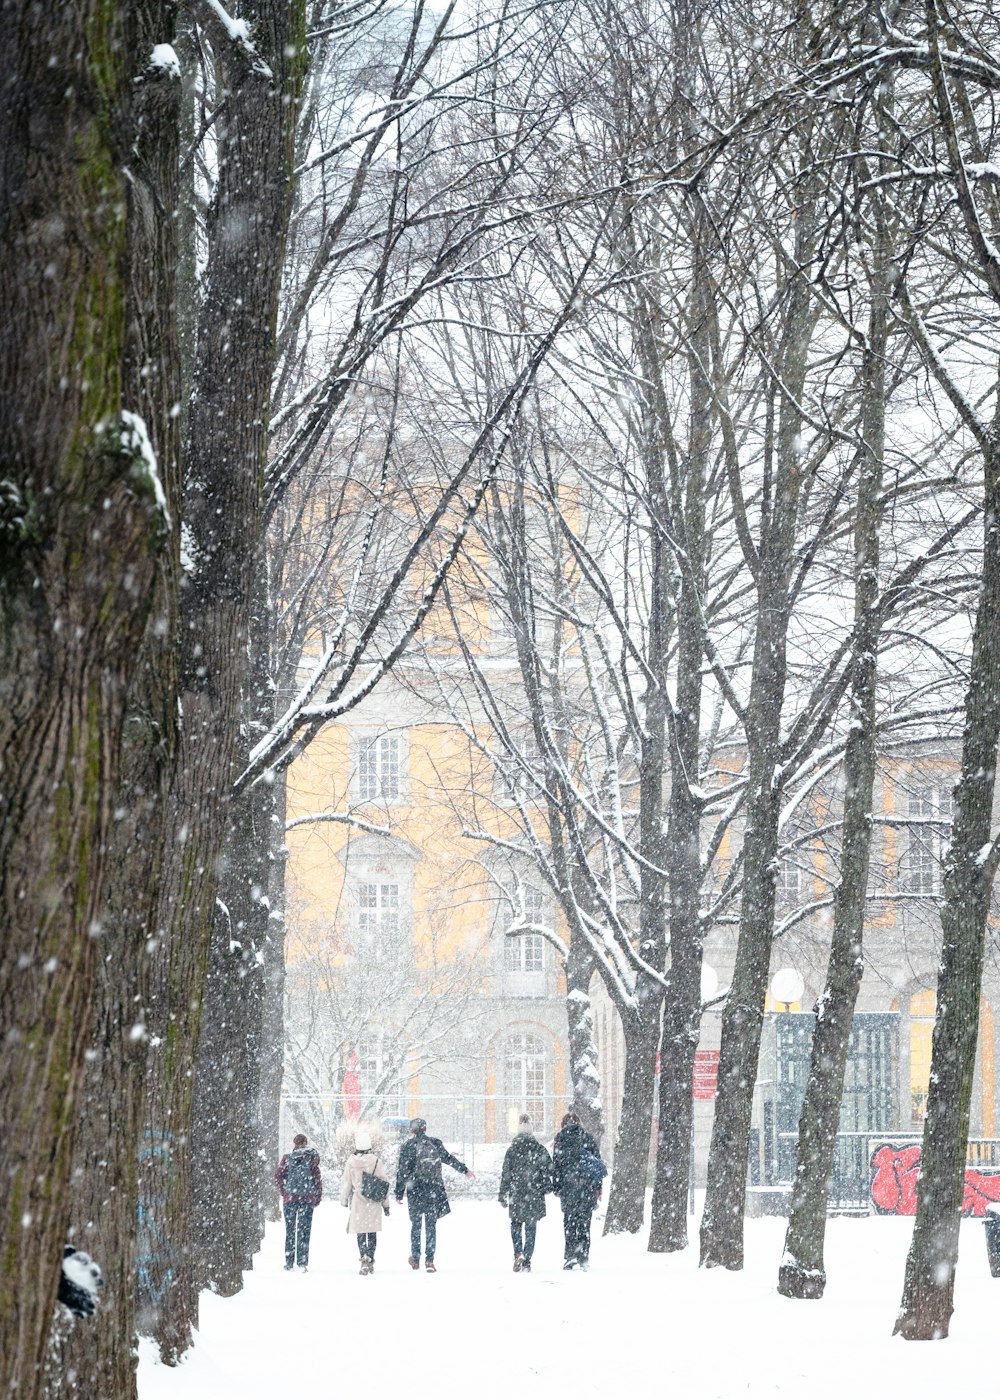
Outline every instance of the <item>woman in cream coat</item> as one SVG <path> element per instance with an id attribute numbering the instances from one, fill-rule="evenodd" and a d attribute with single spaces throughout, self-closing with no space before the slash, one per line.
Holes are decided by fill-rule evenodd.
<path id="1" fill-rule="evenodd" d="M 360 1273 L 364 1276 L 373 1272 L 377 1233 L 382 1227 L 383 1217 L 390 1213 L 387 1202 L 372 1201 L 362 1195 L 362 1173 L 369 1172 L 388 1184 L 389 1178 L 379 1157 L 372 1149 L 371 1133 L 360 1126 L 355 1133 L 355 1151 L 346 1161 L 341 1190 L 341 1204 L 351 1207 L 347 1227 L 348 1232 L 357 1234 L 361 1264 Z"/>

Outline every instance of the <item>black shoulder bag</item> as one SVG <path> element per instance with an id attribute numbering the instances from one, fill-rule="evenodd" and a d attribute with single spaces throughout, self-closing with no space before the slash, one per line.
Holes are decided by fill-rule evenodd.
<path id="1" fill-rule="evenodd" d="M 361 1188 L 361 1195 L 367 1200 L 379 1203 L 384 1202 L 388 1194 L 389 1185 L 388 1181 L 378 1178 L 373 1171 L 362 1171 Z M 378 1162 L 376 1157 L 376 1167 Z"/>

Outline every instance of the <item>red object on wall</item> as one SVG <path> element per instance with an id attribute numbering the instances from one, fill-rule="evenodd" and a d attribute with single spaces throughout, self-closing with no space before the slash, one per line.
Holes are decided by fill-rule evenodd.
<path id="1" fill-rule="evenodd" d="M 342 1081 L 341 1090 L 343 1097 L 344 1114 L 348 1118 L 358 1118 L 361 1108 L 359 1064 L 359 1059 L 356 1052 L 352 1050 L 348 1058 Z"/>
<path id="2" fill-rule="evenodd" d="M 719 1058 L 719 1050 L 696 1050 L 694 1058 L 692 1095 L 695 1100 L 712 1100 L 716 1096 Z"/>
<path id="3" fill-rule="evenodd" d="M 921 1148 L 915 1145 L 900 1147 L 887 1144 L 876 1149 L 871 1158 L 872 1174 L 871 1195 L 877 1214 L 916 1215 L 918 1177 Z M 1000 1174 L 969 1167 L 966 1171 L 962 1210 L 964 1216 L 983 1217 L 989 1204 L 1000 1200 Z"/>

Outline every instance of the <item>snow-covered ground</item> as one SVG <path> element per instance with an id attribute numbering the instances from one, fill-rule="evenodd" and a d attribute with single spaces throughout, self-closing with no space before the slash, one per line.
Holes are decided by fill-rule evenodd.
<path id="1" fill-rule="evenodd" d="M 414 1274 L 408 1266 L 408 1222 L 404 1208 L 395 1207 L 379 1240 L 375 1275 L 361 1278 L 344 1211 L 329 1199 L 315 1213 L 309 1273 L 283 1271 L 282 1226 L 272 1226 L 240 1296 L 226 1300 L 204 1295 L 197 1344 L 180 1369 L 160 1366 L 150 1343 L 141 1344 L 139 1400 L 270 1400 L 295 1393 L 317 1398 L 404 1395 L 530 1400 L 638 1395 L 702 1400 L 806 1394 L 812 1400 L 867 1400 L 897 1394 L 913 1400 L 1000 1396 L 1000 1280 L 990 1278 L 981 1221 L 964 1220 L 951 1337 L 938 1343 L 908 1343 L 891 1336 L 912 1221 L 892 1218 L 834 1219 L 827 1225 L 827 1296 L 820 1302 L 785 1301 L 774 1288 L 785 1222 L 770 1219 L 746 1221 L 746 1268 L 740 1273 L 698 1270 L 695 1245 L 679 1256 L 652 1256 L 643 1237 L 603 1238 L 595 1228 L 590 1273 L 562 1272 L 559 1207 L 542 1222 L 531 1275 L 513 1275 L 506 1212 L 497 1204 L 459 1200 L 438 1227 L 437 1275 Z"/>

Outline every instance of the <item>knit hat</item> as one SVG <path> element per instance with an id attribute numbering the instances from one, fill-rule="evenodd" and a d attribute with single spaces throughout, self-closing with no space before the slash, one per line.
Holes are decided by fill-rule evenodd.
<path id="1" fill-rule="evenodd" d="M 360 1152 L 366 1152 L 372 1149 L 372 1139 L 370 1131 L 366 1128 L 359 1127 L 355 1132 L 354 1138 L 355 1142 L 355 1149 Z"/>
<path id="2" fill-rule="evenodd" d="M 416 1117 L 410 1120 L 410 1125 L 411 1131 L 418 1134 L 426 1131 L 427 1125 L 426 1120 L 420 1117 Z"/>

